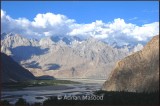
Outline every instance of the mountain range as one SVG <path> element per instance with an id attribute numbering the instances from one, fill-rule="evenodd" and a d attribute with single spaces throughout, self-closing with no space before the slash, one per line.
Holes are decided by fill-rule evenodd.
<path id="1" fill-rule="evenodd" d="M 10 56 L 17 62 L 36 76 L 50 75 L 56 78 L 99 78 L 103 79 L 107 78 L 110 73 L 113 69 L 115 64 L 118 60 L 122 59 L 130 54 L 143 48 L 143 45 L 138 44 L 133 47 L 132 47 L 128 45 L 124 45 L 123 47 L 118 47 L 115 42 L 113 45 L 109 45 L 106 43 L 91 37 L 91 38 L 85 40 L 77 37 L 73 37 L 69 36 L 69 37 L 58 36 L 46 37 L 39 40 L 33 39 L 28 39 L 21 35 L 9 33 L 9 34 L 2 33 L 4 34 L 1 34 L 1 51 L 6 54 Z"/>

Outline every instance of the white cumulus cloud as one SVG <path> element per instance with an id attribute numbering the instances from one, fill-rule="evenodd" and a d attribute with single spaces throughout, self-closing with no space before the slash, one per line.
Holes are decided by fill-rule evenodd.
<path id="1" fill-rule="evenodd" d="M 42 14 L 37 14 L 33 21 L 31 21 L 25 18 L 21 18 L 15 19 L 11 18 L 10 16 L 5 14 L 5 11 L 1 10 L 2 15 L 1 16 L 1 20 L 2 24 L 1 31 L 4 32 L 9 33 L 9 32 L 21 34 L 27 36 L 39 37 L 55 35 L 65 35 L 71 30 L 70 26 L 72 26 L 74 24 L 75 20 L 71 19 L 69 19 L 65 16 L 63 15 L 50 13 Z"/>
<path id="2" fill-rule="evenodd" d="M 25 18 L 22 18 L 14 19 L 5 12 L 6 11 L 1 10 L 1 31 L 4 32 L 8 33 L 12 32 L 13 33 L 17 33 L 26 36 L 35 37 L 33 38 L 39 37 L 52 36 L 56 35 L 65 36 L 77 36 L 85 38 L 87 38 L 91 36 L 100 39 L 110 42 L 116 42 L 121 44 L 125 44 L 139 42 L 146 42 L 152 37 L 158 34 L 159 34 L 159 22 L 155 22 L 147 24 L 140 26 L 130 23 L 126 23 L 124 19 L 118 18 L 115 19 L 111 22 L 105 23 L 101 20 L 96 20 L 95 22 L 83 24 L 79 23 L 78 22 L 77 24 L 75 19 L 70 19 L 66 16 L 61 14 L 48 13 L 42 14 L 37 14 L 33 20 L 34 21 L 31 21 Z"/>
<path id="3" fill-rule="evenodd" d="M 133 48 L 133 52 L 136 52 L 143 49 L 143 45 L 141 44 L 136 44 L 138 45 Z"/>

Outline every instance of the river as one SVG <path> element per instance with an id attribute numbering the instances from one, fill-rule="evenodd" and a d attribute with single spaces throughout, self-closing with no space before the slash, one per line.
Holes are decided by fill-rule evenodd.
<path id="1" fill-rule="evenodd" d="M 2 90 L 1 95 L 1 99 L 4 100 L 8 100 L 11 104 L 15 104 L 18 99 L 21 98 L 25 99 L 28 103 L 32 104 L 37 102 L 41 103 L 45 100 L 52 96 L 56 96 L 73 95 L 89 95 L 93 94 L 93 92 L 101 89 L 102 85 L 103 84 L 105 80 L 101 80 L 85 79 L 66 79 L 69 80 L 79 82 L 81 83 L 79 84 L 65 84 L 61 85 L 47 86 L 27 87 L 20 90 L 11 90 L 13 89 L 7 90 Z"/>

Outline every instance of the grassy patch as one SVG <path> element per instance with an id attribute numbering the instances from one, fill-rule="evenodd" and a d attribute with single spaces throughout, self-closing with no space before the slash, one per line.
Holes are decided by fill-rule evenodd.
<path id="1" fill-rule="evenodd" d="M 51 86 L 63 84 L 79 84 L 79 82 L 77 82 L 66 80 L 28 80 L 30 81 L 25 81 L 10 83 L 3 83 L 2 85 L 2 89 L 21 89 L 26 87 L 30 87 L 43 86 Z"/>

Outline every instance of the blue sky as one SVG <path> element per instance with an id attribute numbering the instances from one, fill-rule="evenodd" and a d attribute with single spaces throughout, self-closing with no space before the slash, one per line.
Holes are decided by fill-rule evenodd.
<path id="1" fill-rule="evenodd" d="M 35 16 L 39 13 L 43 13 L 50 12 L 57 14 L 62 14 L 66 16 L 71 19 L 75 19 L 77 23 L 90 23 L 96 20 L 101 20 L 104 22 L 108 22 L 112 21 L 116 18 L 121 18 L 128 22 L 138 25 L 142 25 L 148 23 L 159 21 L 158 18 L 158 1 L 143 1 L 139 2 L 133 1 L 127 2 L 122 1 L 116 2 L 118 1 L 111 2 L 105 1 L 97 2 L 99 1 L 93 2 L 86 1 L 84 2 L 80 1 L 80 2 L 71 1 L 63 2 L 53 2 L 41 1 L 43 2 L 38 1 L 32 2 L 34 1 L 20 2 L 6 2 L 2 1 L 1 8 L 9 15 L 13 18 L 17 18 L 24 17 L 32 21 Z"/>
<path id="2" fill-rule="evenodd" d="M 76 36 L 80 37 L 87 38 L 91 36 L 100 39 L 108 41 L 117 42 L 121 44 L 127 44 L 137 42 L 135 43 L 142 42 L 148 42 L 151 38 L 159 33 L 159 20 L 158 1 L 111 1 L 83 1 L 85 2 L 79 1 L 53 2 L 45 1 L 36 1 L 18 2 L 20 1 L 14 2 L 4 2 L 4 0 L 1 4 L 1 31 L 8 33 L 15 33 L 20 34 L 27 37 L 41 38 L 49 36 Z"/>

